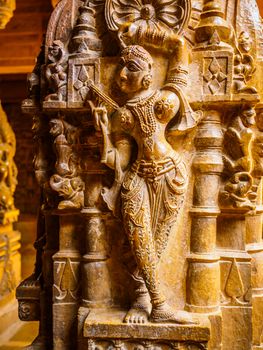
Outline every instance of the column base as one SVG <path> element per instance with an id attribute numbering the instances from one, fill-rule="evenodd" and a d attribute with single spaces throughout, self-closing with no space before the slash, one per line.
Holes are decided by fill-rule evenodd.
<path id="1" fill-rule="evenodd" d="M 222 345 L 223 350 L 227 350 L 231 349 L 236 350 L 247 350 L 251 349 L 252 339 L 252 307 L 243 307 L 228 306 L 220 308 L 222 309 L 223 324 L 222 335 Z"/>
<path id="2" fill-rule="evenodd" d="M 101 350 L 114 349 L 132 350 L 137 349 L 141 350 L 146 349 L 159 349 L 163 350 L 174 349 L 208 349 L 208 342 L 210 338 L 210 321 L 205 317 L 200 317 L 200 323 L 193 325 L 183 325 L 162 323 L 162 324 L 153 323 L 137 324 L 127 324 L 122 322 L 127 311 L 121 310 L 100 310 L 91 310 L 84 323 L 83 332 L 83 337 L 80 350 L 91 350 L 96 347 Z"/>

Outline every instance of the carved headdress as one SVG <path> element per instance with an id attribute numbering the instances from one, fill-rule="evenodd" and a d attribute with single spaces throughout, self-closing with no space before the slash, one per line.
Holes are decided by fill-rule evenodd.
<path id="1" fill-rule="evenodd" d="M 139 45 L 131 45 L 124 47 L 121 52 L 121 56 L 124 56 L 130 58 L 137 58 L 149 64 L 150 69 L 151 68 L 153 64 L 153 60 L 149 52 Z"/>

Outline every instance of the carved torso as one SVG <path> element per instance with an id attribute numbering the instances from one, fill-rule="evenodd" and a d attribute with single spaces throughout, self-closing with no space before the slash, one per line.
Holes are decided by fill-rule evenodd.
<path id="1" fill-rule="evenodd" d="M 138 152 L 137 159 L 148 160 L 159 160 L 173 152 L 171 145 L 166 141 L 165 132 L 168 122 L 173 118 L 174 118 L 179 108 L 179 98 L 173 93 L 165 90 L 161 91 L 157 90 L 149 94 L 149 96 L 139 100 L 131 100 L 127 102 L 126 106 L 115 113 L 112 118 L 112 131 L 116 133 L 123 132 L 132 136 L 136 141 L 138 148 Z"/>

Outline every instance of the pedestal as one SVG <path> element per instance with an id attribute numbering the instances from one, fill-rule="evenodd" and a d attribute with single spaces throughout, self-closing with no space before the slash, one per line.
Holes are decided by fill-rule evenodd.
<path id="1" fill-rule="evenodd" d="M 210 337 L 210 322 L 205 318 L 200 320 L 200 325 L 157 324 L 151 323 L 131 325 L 122 322 L 126 311 L 118 310 L 102 309 L 95 312 L 91 311 L 85 321 L 83 333 L 85 341 L 79 350 L 89 350 L 97 348 L 102 350 L 105 349 L 125 349 L 130 350 L 141 349 L 163 349 L 161 350 L 176 349 L 203 350 L 208 349 L 208 341 Z"/>

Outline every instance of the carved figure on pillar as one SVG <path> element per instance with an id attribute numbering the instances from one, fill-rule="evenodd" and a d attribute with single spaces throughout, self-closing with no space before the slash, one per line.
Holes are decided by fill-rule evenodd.
<path id="1" fill-rule="evenodd" d="M 225 203 L 230 203 L 239 208 L 243 208 L 247 207 L 253 209 L 255 205 L 253 201 L 257 198 L 253 186 L 253 179 L 251 175 L 253 164 L 253 160 L 251 152 L 253 133 L 250 128 L 255 124 L 255 110 L 249 106 L 243 108 L 240 112 L 232 121 L 226 131 L 225 136 L 225 147 L 226 153 L 224 156 L 225 170 L 230 175 L 230 179 L 226 183 L 224 189 L 221 193 L 221 201 Z"/>
<path id="2" fill-rule="evenodd" d="M 45 73 L 49 89 L 51 93 L 46 97 L 46 101 L 64 101 L 66 97 L 67 70 L 66 60 L 67 58 L 65 52 L 64 45 L 59 39 L 53 42 L 52 46 L 49 47 L 48 62 Z"/>
<path id="3" fill-rule="evenodd" d="M 55 167 L 56 173 L 50 179 L 50 187 L 65 199 L 58 204 L 58 209 L 65 209 L 74 208 L 78 209 L 83 207 L 84 201 L 84 189 L 85 185 L 80 177 L 76 176 L 78 168 L 77 159 L 74 148 L 78 141 L 78 136 L 77 129 L 62 119 L 52 119 L 50 122 L 50 133 L 54 138 L 54 148 L 56 155 L 56 162 Z"/>
<path id="4" fill-rule="evenodd" d="M 233 87 L 235 93 L 248 93 L 257 94 L 257 88 L 253 87 L 247 85 L 249 81 L 252 77 L 255 72 L 256 68 L 255 69 L 254 59 L 249 53 L 251 50 L 251 39 L 247 32 L 242 32 L 238 39 L 238 52 L 235 56 L 234 61 L 234 82 Z"/>
<path id="5" fill-rule="evenodd" d="M 262 31 L 254 0 L 197 0 L 62 0 L 54 9 L 48 28 L 41 62 L 32 78 L 28 110 L 39 122 L 37 139 L 40 147 L 35 159 L 36 173 L 42 190 L 41 209 L 45 224 L 40 220 L 37 270 L 41 273 L 41 335 L 37 340 L 44 349 L 67 350 L 151 349 L 164 350 L 170 348 L 239 350 L 262 349 L 263 296 L 262 183 L 262 102 L 263 85 L 259 77 L 263 69 Z M 28 310 L 24 304 L 24 314 L 31 314 Z"/>
<path id="6" fill-rule="evenodd" d="M 116 81 L 119 88 L 128 97 L 124 106 L 116 110 L 112 115 L 108 114 L 106 108 L 96 107 L 92 109 L 96 128 L 102 132 L 104 143 L 101 161 L 109 167 L 115 170 L 115 185 L 110 189 L 104 188 L 102 195 L 109 208 L 115 211 L 115 200 L 121 200 L 121 211 L 123 223 L 137 267 L 131 273 L 136 283 L 135 299 L 131 307 L 123 322 L 140 323 L 145 322 L 149 319 L 153 322 L 193 323 L 192 319 L 186 312 L 173 310 L 167 303 L 165 298 L 160 289 L 160 282 L 157 269 L 158 262 L 167 245 L 171 229 L 182 206 L 188 181 L 187 171 L 184 163 L 166 139 L 165 131 L 169 122 L 173 121 L 181 132 L 185 132 L 196 125 L 196 116 L 189 106 L 181 88 L 186 85 L 187 73 L 187 55 L 186 48 L 182 39 L 174 35 L 169 37 L 166 32 L 156 32 L 131 26 L 126 32 L 118 34 L 123 47 L 121 53 Z M 151 88 L 153 76 L 153 60 L 150 54 L 143 46 L 131 44 L 125 47 L 124 40 L 128 38 L 130 42 L 140 35 L 140 44 L 146 43 L 160 49 L 159 45 L 171 50 L 171 56 L 165 84 L 160 91 Z M 131 162 L 131 139 L 135 140 L 138 149 L 136 161 Z M 151 301 L 152 309 L 149 314 L 150 306 Z"/>

